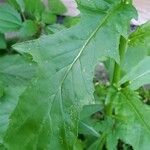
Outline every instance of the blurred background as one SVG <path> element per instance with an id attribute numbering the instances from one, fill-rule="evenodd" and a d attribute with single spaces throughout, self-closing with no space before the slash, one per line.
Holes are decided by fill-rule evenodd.
<path id="1" fill-rule="evenodd" d="M 139 15 L 138 20 L 133 20 L 133 24 L 138 25 L 142 24 L 149 20 L 150 20 L 150 0 L 133 0 L 134 6 L 137 8 L 138 12 Z M 65 13 L 66 15 L 75 16 L 79 14 L 79 12 L 77 8 L 77 6 L 75 2 L 75 0 L 61 0 L 63 3 L 67 8 L 67 12 Z"/>
<path id="2" fill-rule="evenodd" d="M 133 2 L 138 11 L 139 16 L 138 19 L 139 20 L 135 20 L 131 21 L 134 23 L 132 24 L 138 25 L 142 24 L 149 20 L 150 20 L 150 0 L 133 0 Z M 66 8 L 67 11 L 63 14 L 65 15 L 70 16 L 75 16 L 79 15 L 79 9 L 78 11 L 77 6 L 75 0 L 58 0 L 61 1 Z M 44 0 L 40 0 L 43 1 L 45 4 L 46 6 L 48 3 L 48 0 Z M 49 0 L 50 1 L 52 1 L 52 3 L 56 3 L 53 1 L 59 1 L 57 0 Z M 7 1 L 5 0 L 0 0 L 1 3 Z"/>

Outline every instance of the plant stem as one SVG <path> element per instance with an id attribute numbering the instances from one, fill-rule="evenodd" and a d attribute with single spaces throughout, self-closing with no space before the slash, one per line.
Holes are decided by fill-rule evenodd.
<path id="1" fill-rule="evenodd" d="M 122 35 L 120 38 L 119 52 L 120 58 L 120 64 L 119 64 L 115 62 L 113 77 L 112 83 L 110 84 L 117 86 L 117 88 L 121 77 L 121 70 L 122 72 L 120 65 L 121 64 L 122 64 L 125 54 L 127 47 L 127 42 L 128 40 L 123 37 Z M 113 115 L 112 114 L 112 100 L 110 99 L 114 99 L 112 97 L 115 92 L 113 89 L 109 89 L 112 90 L 108 92 L 107 97 L 108 100 L 106 100 L 110 102 L 106 105 L 106 114 L 109 116 Z"/>
<path id="2" fill-rule="evenodd" d="M 122 35 L 120 38 L 119 52 L 120 58 L 120 64 L 121 64 L 124 58 L 125 53 L 127 48 L 127 39 L 125 39 Z M 121 75 L 121 68 L 119 64 L 115 62 L 114 70 L 113 79 L 112 83 L 118 86 L 118 82 L 119 82 Z"/>

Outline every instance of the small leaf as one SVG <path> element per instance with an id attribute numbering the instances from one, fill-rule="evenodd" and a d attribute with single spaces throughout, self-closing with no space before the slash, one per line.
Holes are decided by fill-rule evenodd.
<path id="1" fill-rule="evenodd" d="M 38 32 L 38 26 L 34 21 L 30 20 L 26 20 L 23 24 L 20 30 L 19 29 L 19 33 L 18 33 L 20 37 L 25 38 L 30 37 L 34 35 Z"/>
<path id="2" fill-rule="evenodd" d="M 38 21 L 42 20 L 41 19 L 42 13 L 44 10 L 45 9 L 44 6 L 43 2 L 40 0 L 24 0 L 25 6 L 25 11 L 29 16 L 34 18 Z"/>
<path id="3" fill-rule="evenodd" d="M 100 134 L 92 127 L 88 125 L 83 122 L 80 122 L 79 125 L 79 133 L 87 135 L 95 136 L 96 137 L 100 137 Z"/>
<path id="4" fill-rule="evenodd" d="M 128 81 L 130 82 L 130 87 L 133 89 L 137 89 L 141 86 L 147 84 L 149 84 L 150 82 L 150 57 L 147 57 L 141 61 L 138 65 L 133 68 L 133 70 L 126 75 L 121 79 L 120 84 L 122 84 Z"/>
<path id="5" fill-rule="evenodd" d="M 21 27 L 22 23 L 20 15 L 15 9 L 8 4 L 4 4 L 0 5 L 0 32 L 4 33 L 6 32 L 15 31 L 19 29 Z"/>
<path id="6" fill-rule="evenodd" d="M 128 73 L 129 72 L 131 71 L 133 67 L 134 67 L 141 61 L 146 57 L 149 55 L 150 55 L 150 41 L 149 43 L 150 39 L 150 22 L 147 22 L 147 23 L 137 28 L 137 30 L 130 35 L 129 40 L 127 52 L 126 51 L 124 62 L 123 60 L 122 66 L 123 70 Z"/>
<path id="7" fill-rule="evenodd" d="M 103 108 L 101 105 L 97 104 L 93 104 L 89 105 L 85 105 L 82 110 L 81 112 L 79 126 L 79 132 L 80 134 L 91 135 L 97 137 L 101 136 L 100 135 L 95 129 L 93 126 L 92 121 L 91 123 L 92 118 L 92 114 L 93 115 L 100 112 Z"/>
<path id="8" fill-rule="evenodd" d="M 91 117 L 91 115 L 92 115 L 97 112 L 102 110 L 103 108 L 101 105 L 97 104 L 93 104 L 91 105 L 87 105 L 83 106 L 80 117 L 82 119 L 80 120 Z"/>
<path id="9" fill-rule="evenodd" d="M 61 0 L 47 0 L 49 1 L 49 5 L 50 9 L 53 13 L 61 15 L 67 11 L 67 9 L 64 5 Z"/>
<path id="10" fill-rule="evenodd" d="M 52 24 L 56 23 L 57 19 L 56 15 L 51 13 L 52 12 L 46 12 L 46 11 L 42 13 L 42 22 L 48 24 Z"/>

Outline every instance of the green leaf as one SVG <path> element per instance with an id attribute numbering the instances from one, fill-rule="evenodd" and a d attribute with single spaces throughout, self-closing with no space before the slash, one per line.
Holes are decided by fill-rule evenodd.
<path id="1" fill-rule="evenodd" d="M 20 10 L 20 6 L 18 4 L 16 0 L 7 0 L 8 3 L 15 8 L 15 9 Z"/>
<path id="2" fill-rule="evenodd" d="M 130 35 L 129 39 L 128 48 L 126 53 L 125 58 L 122 64 L 122 68 L 127 72 L 131 71 L 133 67 L 134 67 L 142 60 L 147 56 L 150 55 L 150 41 L 149 43 L 150 39 L 150 22 L 147 22 L 147 23 L 137 28 L 137 30 Z"/>
<path id="3" fill-rule="evenodd" d="M 23 24 L 21 28 L 18 33 L 20 37 L 25 38 L 30 37 L 34 35 L 38 32 L 38 26 L 34 21 L 30 20 L 26 20 Z"/>
<path id="4" fill-rule="evenodd" d="M 34 18 L 38 21 L 41 20 L 42 12 L 43 12 L 45 8 L 44 9 L 44 5 L 41 0 L 24 0 L 25 6 L 25 12 L 30 16 Z"/>
<path id="5" fill-rule="evenodd" d="M 10 5 L 11 5 L 16 9 L 22 12 L 26 11 L 25 10 L 25 5 L 24 0 L 7 0 Z"/>
<path id="6" fill-rule="evenodd" d="M 95 115 L 96 117 L 96 113 L 100 115 L 100 113 L 99 113 L 103 108 L 104 107 L 98 104 L 90 104 L 92 105 L 87 105 L 83 106 L 83 108 L 80 115 L 79 129 L 79 133 L 81 134 L 95 136 L 95 137 L 99 137 L 101 135 L 96 130 L 93 125 L 91 120 L 95 117 L 92 118 L 92 115 Z"/>
<path id="7" fill-rule="evenodd" d="M 57 19 L 57 16 L 50 12 L 46 12 L 46 11 L 42 13 L 42 22 L 48 24 L 52 24 L 56 23 Z"/>
<path id="8" fill-rule="evenodd" d="M 8 4 L 4 4 L 0 5 L 0 32 L 4 33 L 6 32 L 15 31 L 19 29 L 21 27 L 22 23 L 20 15 L 15 9 Z"/>
<path id="9" fill-rule="evenodd" d="M 36 72 L 35 64 L 29 62 L 25 59 L 19 55 L 10 55 L 12 56 L 7 56 L 1 57 L 0 62 L 0 86 L 0 129 L 0 143 L 3 143 L 3 139 L 7 129 L 10 120 L 10 116 L 12 112 L 16 106 L 19 99 L 19 97 L 23 92 L 30 81 L 34 76 Z"/>
<path id="10" fill-rule="evenodd" d="M 47 0 L 49 1 L 49 5 L 50 9 L 53 13 L 61 15 L 67 11 L 67 9 L 64 5 L 61 0 Z"/>
<path id="11" fill-rule="evenodd" d="M 103 133 L 98 140 L 97 140 L 90 145 L 87 149 L 88 150 L 100 150 L 98 149 L 102 150 L 103 148 L 104 143 L 105 141 L 106 135 L 107 134 Z"/>
<path id="12" fill-rule="evenodd" d="M 130 72 L 121 79 L 120 84 L 122 84 L 128 81 L 129 81 L 130 85 L 131 88 L 133 89 L 137 89 L 143 85 L 148 84 L 150 83 L 150 57 L 147 57 L 141 61 L 138 65 L 133 68 L 131 72 Z"/>
<path id="13" fill-rule="evenodd" d="M 150 107 L 142 103 L 138 95 L 134 92 L 127 89 L 123 89 L 119 95 L 118 102 L 116 106 L 116 115 L 118 115 L 122 118 L 121 119 L 118 123 L 118 128 L 116 128 L 116 132 L 114 132 L 114 134 L 118 134 L 118 137 L 126 143 L 131 145 L 132 146 L 134 150 L 145 150 L 149 149 L 150 145 L 149 138 L 150 140 L 150 122 L 149 117 L 150 111 Z"/>
<path id="14" fill-rule="evenodd" d="M 64 20 L 63 24 L 67 27 L 68 27 L 68 28 L 73 26 L 80 22 L 80 17 L 65 17 Z"/>
<path id="15" fill-rule="evenodd" d="M 32 63 L 28 62 L 22 57 L 18 55 L 11 55 L 13 56 L 9 56 L 1 57 L 0 62 L 0 78 L 2 82 L 3 82 L 5 86 L 13 86 L 13 87 L 21 85 L 26 85 L 27 82 L 33 77 L 36 72 L 36 65 Z"/>
<path id="16" fill-rule="evenodd" d="M 101 132 L 103 133 L 104 137 L 104 142 L 106 142 L 106 148 L 109 150 L 117 150 L 118 139 L 118 130 L 116 129 L 117 131 L 115 131 L 115 128 L 117 128 L 116 124 L 115 123 L 115 119 L 113 118 L 108 117 L 110 116 L 106 116 L 104 120 L 102 121 L 101 122 L 98 126 Z M 101 139 L 97 139 L 100 141 L 101 141 Z M 96 149 L 98 150 L 98 148 Z"/>
<path id="17" fill-rule="evenodd" d="M 109 150 L 117 150 L 118 141 L 121 140 L 125 143 L 123 144 L 128 144 L 130 147 L 131 145 L 134 150 L 146 150 L 148 149 L 150 145 L 149 141 L 150 137 L 150 120 L 149 122 L 150 107 L 147 105 L 143 104 L 138 94 L 133 91 L 129 89 L 125 88 L 120 91 L 117 92 L 116 95 L 112 101 L 113 114 L 112 115 L 108 117 L 106 116 L 104 121 L 103 121 L 99 124 L 99 128 L 104 135 L 105 133 L 106 148 Z"/>
<path id="18" fill-rule="evenodd" d="M 45 36 L 37 40 L 15 45 L 14 48 L 21 53 L 25 52 L 30 54 L 33 56 L 33 60 L 37 62 L 41 73 L 38 74 L 38 80 L 32 83 L 20 98 L 17 106 L 11 117 L 10 124 L 5 137 L 5 144 L 9 150 L 9 148 L 17 150 L 32 149 L 56 149 L 60 150 L 73 149 L 73 146 L 76 142 L 78 131 L 78 125 L 80 112 L 83 105 L 87 105 L 94 102 L 93 91 L 94 89 L 92 84 L 94 67 L 98 61 L 99 57 L 106 56 L 113 58 L 119 63 L 119 55 L 117 50 L 119 46 L 120 35 L 126 35 L 126 30 L 134 13 L 134 9 L 131 4 L 127 4 L 120 0 L 107 2 L 108 1 L 100 1 L 108 6 L 106 10 L 101 10 L 101 5 L 95 5 L 95 10 L 91 7 L 88 8 L 81 3 L 79 5 L 82 12 L 82 20 L 79 25 L 52 35 L 53 36 Z M 97 2 L 99 0 L 94 0 L 93 3 Z M 126 22 L 127 26 L 123 26 Z M 15 136 L 15 138 L 11 138 Z"/>
<path id="19" fill-rule="evenodd" d="M 19 97 L 23 92 L 25 88 L 24 86 L 18 86 L 12 87 L 8 86 L 10 87 L 5 87 L 4 93 L 3 97 L 0 97 L 0 121 L 1 119 L 0 124 L 0 144 L 3 143 L 3 139 L 9 124 L 10 118 L 9 118 L 12 112 L 15 108 L 15 106 L 16 106 L 19 99 Z"/>
<path id="20" fill-rule="evenodd" d="M 90 117 L 91 117 L 91 115 L 103 109 L 103 107 L 101 105 L 97 104 L 93 104 L 91 105 L 87 105 L 83 106 L 83 108 L 81 112 L 80 118 L 83 119 Z"/>
<path id="21" fill-rule="evenodd" d="M 87 124 L 83 122 L 80 122 L 79 125 L 79 133 L 87 135 L 95 136 L 96 137 L 100 137 L 100 134 L 91 126 L 90 126 Z"/>
<path id="22" fill-rule="evenodd" d="M 4 34 L 0 33 L 0 49 L 6 49 L 6 47 L 7 47 L 5 38 Z"/>

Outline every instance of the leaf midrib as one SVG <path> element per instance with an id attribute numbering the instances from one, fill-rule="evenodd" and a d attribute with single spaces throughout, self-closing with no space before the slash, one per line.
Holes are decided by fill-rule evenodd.
<path id="1" fill-rule="evenodd" d="M 62 80 L 60 87 L 62 87 L 63 84 L 70 71 L 73 67 L 77 60 L 79 59 L 86 47 L 92 39 L 96 34 L 98 31 L 103 25 L 112 14 L 117 9 L 121 6 L 121 3 L 119 3 L 119 4 L 114 7 L 115 8 L 110 9 L 110 10 L 106 16 L 101 22 L 100 20 L 100 23 L 96 29 L 94 30 L 86 41 L 84 45 L 82 47 L 78 54 L 70 65 L 70 66 L 66 72 L 63 79 Z"/>

